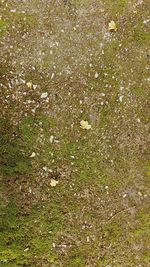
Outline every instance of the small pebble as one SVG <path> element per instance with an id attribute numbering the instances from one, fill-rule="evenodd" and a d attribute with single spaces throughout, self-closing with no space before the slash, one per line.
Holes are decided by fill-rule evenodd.
<path id="1" fill-rule="evenodd" d="M 55 74 L 53 73 L 52 72 L 51 79 L 53 79 Z"/>
<path id="2" fill-rule="evenodd" d="M 43 168 L 44 171 L 47 171 L 48 169 L 45 165 Z"/>
<path id="3" fill-rule="evenodd" d="M 54 243 L 52 243 L 53 248 L 57 247 L 56 246 L 56 244 Z"/>
<path id="4" fill-rule="evenodd" d="M 87 242 L 90 242 L 90 239 L 88 235 L 87 238 Z"/>
<path id="5" fill-rule="evenodd" d="M 50 137 L 50 143 L 53 143 L 54 137 L 52 134 Z"/>
<path id="6" fill-rule="evenodd" d="M 34 91 L 37 87 L 37 85 L 33 85 L 33 86 Z"/>
<path id="7" fill-rule="evenodd" d="M 119 101 L 122 102 L 123 101 L 123 97 L 125 96 L 119 96 Z"/>
<path id="8" fill-rule="evenodd" d="M 96 80 L 97 79 L 99 75 L 96 71 L 95 76 Z"/>
<path id="9" fill-rule="evenodd" d="M 42 99 L 47 98 L 48 94 L 49 93 L 45 92 L 41 94 L 41 97 Z"/>
<path id="10" fill-rule="evenodd" d="M 32 154 L 31 153 L 30 158 L 34 158 L 36 155 L 35 151 L 34 153 L 33 151 Z"/>
<path id="11" fill-rule="evenodd" d="M 25 251 L 23 252 L 27 252 L 29 249 L 30 248 L 27 248 L 23 250 Z"/>

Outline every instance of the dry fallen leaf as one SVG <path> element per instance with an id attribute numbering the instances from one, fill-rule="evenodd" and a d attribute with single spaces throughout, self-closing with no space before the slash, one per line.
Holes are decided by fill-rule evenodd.
<path id="1" fill-rule="evenodd" d="M 28 82 L 26 83 L 27 87 L 31 89 L 32 87 L 32 82 Z"/>
<path id="2" fill-rule="evenodd" d="M 80 126 L 82 129 L 86 129 L 87 130 L 91 129 L 91 125 L 89 125 L 88 121 L 81 120 L 80 122 Z"/>
<path id="3" fill-rule="evenodd" d="M 110 20 L 109 27 L 109 31 L 116 31 L 117 29 L 116 23 L 112 20 L 111 22 Z"/>
<path id="4" fill-rule="evenodd" d="M 54 179 L 51 179 L 50 185 L 53 187 L 55 187 L 58 183 L 59 182 Z"/>

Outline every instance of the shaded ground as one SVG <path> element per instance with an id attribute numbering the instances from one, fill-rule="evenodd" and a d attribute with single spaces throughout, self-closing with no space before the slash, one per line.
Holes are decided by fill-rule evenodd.
<path id="1" fill-rule="evenodd" d="M 150 247 L 150 222 L 149 203 L 150 170 L 148 149 L 149 139 L 149 80 L 148 73 L 149 69 L 150 53 L 148 46 L 150 42 L 149 33 L 149 1 L 128 1 L 124 0 L 86 1 L 15 0 L 11 1 L 0 0 L 1 9 L 0 26 L 1 61 L 0 72 L 1 99 L 0 140 L 1 151 L 0 164 L 1 180 L 0 263 L 1 267 L 34 266 L 54 267 L 58 266 L 67 267 L 132 267 L 150 267 L 149 251 Z M 80 128 L 80 120 L 88 120 L 92 128 L 86 131 Z M 115 20 L 118 30 L 110 33 L 108 27 L 109 20 Z M 55 188 L 51 186 L 52 179 L 59 181 Z M 41 98 L 42 93 L 47 93 L 46 98 Z"/>

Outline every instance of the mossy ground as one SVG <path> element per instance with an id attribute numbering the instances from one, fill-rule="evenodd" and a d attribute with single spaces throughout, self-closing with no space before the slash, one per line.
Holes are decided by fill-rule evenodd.
<path id="1" fill-rule="evenodd" d="M 1 149 L 0 166 L 1 203 L 0 210 L 1 214 L 0 227 L 0 266 L 5 267 L 30 266 L 57 267 L 109 267 L 148 267 L 150 263 L 149 253 L 150 227 L 149 205 L 150 171 L 148 147 L 149 141 L 148 131 L 149 115 L 149 101 L 148 74 L 150 53 L 148 49 L 149 39 L 148 27 L 149 19 L 149 1 L 128 1 L 124 0 L 87 1 L 5 1 L 0 2 L 1 11 L 0 24 L 1 52 L 0 80 L 1 94 L 0 145 Z M 80 123 L 82 119 L 88 120 L 92 127 L 88 132 L 80 129 Z M 114 33 L 108 32 L 108 24 L 110 20 L 115 20 L 118 30 Z M 51 177 L 59 182 L 56 187 L 51 187 Z M 49 96 L 45 99 L 41 99 L 41 92 L 47 92 Z M 31 86 L 27 86 L 27 82 L 32 82 Z M 31 158 L 33 151 L 36 157 Z M 95 78 L 95 72 L 100 75 Z M 50 143 L 50 136 L 54 137 Z"/>

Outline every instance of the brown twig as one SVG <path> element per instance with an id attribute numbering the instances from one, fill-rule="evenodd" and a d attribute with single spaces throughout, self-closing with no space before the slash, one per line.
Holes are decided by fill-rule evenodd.
<path id="1" fill-rule="evenodd" d="M 108 223 L 115 218 L 115 217 L 124 212 L 126 212 L 134 208 L 135 208 L 135 204 L 134 206 L 124 209 L 121 210 L 112 215 L 107 221 L 106 224 Z"/>

